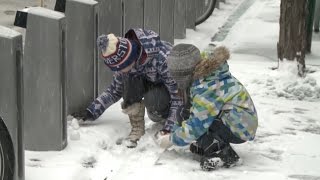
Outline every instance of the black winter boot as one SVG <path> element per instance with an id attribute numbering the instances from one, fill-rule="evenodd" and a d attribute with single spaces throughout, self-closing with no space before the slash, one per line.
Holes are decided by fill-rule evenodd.
<path id="1" fill-rule="evenodd" d="M 232 167 L 236 165 L 240 158 L 238 155 L 232 148 L 229 144 L 227 144 L 220 150 L 212 154 L 203 156 L 200 161 L 200 166 L 202 170 L 207 171 L 211 171 L 216 169 L 220 167 L 225 167 L 227 168 Z"/>
<path id="2" fill-rule="evenodd" d="M 198 143 L 196 142 L 192 143 L 190 145 L 190 151 L 195 154 L 202 156 L 203 156 L 204 152 L 203 148 L 199 147 Z"/>
<path id="3" fill-rule="evenodd" d="M 224 142 L 221 138 L 217 137 L 213 137 L 211 134 L 204 136 L 196 142 L 191 144 L 190 145 L 190 151 L 195 154 L 197 154 L 201 156 L 209 156 L 214 153 L 222 149 L 227 143 Z M 217 140 L 218 139 L 220 140 Z"/>

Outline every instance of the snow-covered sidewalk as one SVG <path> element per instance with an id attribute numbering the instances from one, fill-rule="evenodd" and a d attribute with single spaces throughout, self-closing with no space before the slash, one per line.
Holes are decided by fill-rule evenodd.
<path id="1" fill-rule="evenodd" d="M 297 79 L 295 71 L 295 64 L 286 63 L 281 65 L 278 71 L 269 69 L 278 65 L 276 47 L 279 29 L 278 23 L 280 6 L 279 0 L 256 0 L 253 4 L 232 28 L 224 41 L 212 43 L 225 45 L 231 49 L 232 56 L 229 62 L 231 71 L 246 87 L 251 94 L 257 109 L 259 118 L 259 126 L 255 141 L 233 146 L 243 160 L 243 165 L 227 169 L 222 169 L 212 172 L 203 172 L 200 168 L 199 163 L 192 159 L 191 153 L 184 149 L 178 149 L 164 152 L 155 143 L 152 137 L 160 127 L 147 119 L 146 125 L 147 131 L 145 136 L 140 140 L 137 148 L 130 149 L 116 144 L 117 139 L 125 136 L 129 133 L 130 127 L 127 117 L 121 112 L 119 103 L 112 106 L 97 121 L 83 125 L 79 129 L 69 120 L 68 134 L 80 133 L 80 139 L 75 141 L 69 139 L 69 145 L 62 152 L 36 152 L 26 151 L 26 180 L 99 180 L 150 179 L 169 180 L 177 179 L 190 180 L 199 179 L 203 180 L 210 179 L 236 179 L 245 180 L 252 179 L 277 179 L 320 180 L 320 66 L 307 66 L 313 73 L 307 74 L 306 79 Z M 187 40 L 176 40 L 175 43 L 193 43 L 201 49 L 205 49 L 213 36 L 226 21 L 243 0 L 231 0 L 221 6 L 221 10 L 215 11 L 207 22 L 197 27 L 197 31 L 187 30 Z M 314 34 L 313 53 L 307 57 L 307 64 L 320 64 L 320 50 L 319 34 Z"/>

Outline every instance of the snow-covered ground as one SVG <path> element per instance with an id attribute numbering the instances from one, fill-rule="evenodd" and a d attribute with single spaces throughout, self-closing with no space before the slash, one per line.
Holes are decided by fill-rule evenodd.
<path id="1" fill-rule="evenodd" d="M 68 132 L 74 140 L 69 139 L 69 143 L 65 150 L 58 152 L 36 152 L 26 151 L 26 180 L 89 180 L 156 179 L 163 180 L 180 179 L 187 180 L 202 179 L 238 179 L 242 180 L 253 179 L 269 180 L 276 179 L 320 180 L 320 65 L 320 51 L 320 34 L 314 34 L 312 54 L 306 57 L 309 72 L 304 79 L 297 78 L 296 65 L 286 62 L 280 65 L 278 70 L 271 70 L 271 67 L 278 67 L 276 47 L 279 29 L 278 22 L 280 0 L 256 0 L 232 28 L 224 41 L 212 43 L 225 45 L 231 49 L 232 56 L 229 62 L 231 71 L 247 88 L 251 94 L 257 109 L 259 118 L 259 126 L 256 138 L 253 142 L 233 146 L 243 160 L 242 165 L 228 169 L 222 169 L 212 172 L 205 172 L 201 171 L 199 164 L 187 149 L 177 149 L 164 151 L 157 146 L 152 137 L 161 126 L 153 123 L 146 117 L 146 135 L 140 140 L 137 148 L 131 149 L 116 144 L 117 139 L 126 136 L 130 130 L 128 119 L 121 111 L 119 102 L 110 108 L 97 121 L 79 126 L 75 123 L 69 120 Z M 222 4 L 220 10 L 215 11 L 208 21 L 197 27 L 196 31 L 187 30 L 187 39 L 174 41 L 177 43 L 186 42 L 195 44 L 201 49 L 205 49 L 213 36 L 244 0 L 227 0 L 227 4 Z"/>

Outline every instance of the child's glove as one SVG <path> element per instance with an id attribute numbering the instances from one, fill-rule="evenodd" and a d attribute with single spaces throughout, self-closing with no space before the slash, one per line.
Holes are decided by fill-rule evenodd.
<path id="1" fill-rule="evenodd" d="M 169 148 L 173 145 L 170 139 L 170 133 L 166 133 L 166 134 L 161 131 L 159 133 L 158 131 L 155 135 L 157 144 L 162 148 L 164 149 L 168 149 Z"/>
<path id="2" fill-rule="evenodd" d="M 87 121 L 88 120 L 93 121 L 94 119 L 92 114 L 87 110 L 80 110 L 82 111 L 72 113 L 71 115 L 75 118 L 79 120 L 82 119 L 83 121 Z"/>

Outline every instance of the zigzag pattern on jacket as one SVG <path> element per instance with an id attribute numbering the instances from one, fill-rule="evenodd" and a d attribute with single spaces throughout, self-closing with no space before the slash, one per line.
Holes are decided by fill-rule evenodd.
<path id="1" fill-rule="evenodd" d="M 142 46 L 146 55 L 146 59 L 140 58 L 137 63 L 135 67 L 130 71 L 130 75 L 137 76 L 143 76 L 148 81 L 155 83 L 155 84 L 162 83 L 166 86 L 170 94 L 171 100 L 171 104 L 169 112 L 169 115 L 165 124 L 164 129 L 170 131 L 176 121 L 176 117 L 177 111 L 183 104 L 182 100 L 178 96 L 177 84 L 170 74 L 166 63 L 167 57 L 172 47 L 170 43 L 163 41 L 161 41 L 159 36 L 154 32 L 150 30 L 136 29 L 132 29 L 127 32 L 125 36 L 126 38 L 138 41 Z M 86 109 L 92 113 L 95 119 L 99 117 L 106 109 L 116 102 L 121 99 L 123 91 L 123 78 L 128 75 L 120 72 L 114 74 L 113 81 L 109 87 L 100 95 L 96 99 L 96 100 Z"/>

